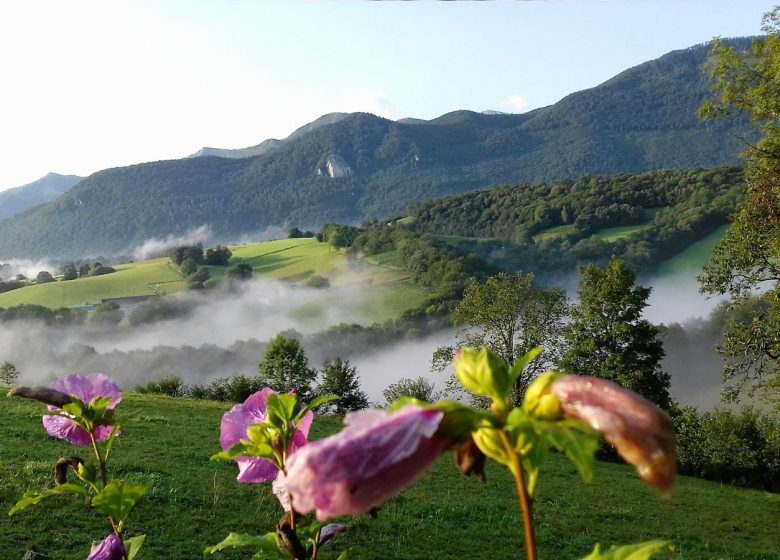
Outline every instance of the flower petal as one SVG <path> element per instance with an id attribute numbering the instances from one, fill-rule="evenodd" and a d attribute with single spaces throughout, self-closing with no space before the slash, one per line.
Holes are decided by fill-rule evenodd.
<path id="1" fill-rule="evenodd" d="M 44 415 L 42 421 L 44 427 L 49 435 L 53 437 L 65 440 L 76 445 L 87 446 L 91 445 L 91 440 L 88 432 L 78 426 L 70 419 L 64 416 L 58 415 Z"/>
<path id="2" fill-rule="evenodd" d="M 252 484 L 263 483 L 274 480 L 277 476 L 278 470 L 276 466 L 266 459 L 255 457 L 239 457 L 235 459 L 239 468 L 239 473 L 237 479 L 239 483 Z"/>
<path id="3" fill-rule="evenodd" d="M 97 397 L 109 397 L 112 402 L 108 405 L 108 409 L 113 409 L 120 403 L 122 399 L 120 390 L 116 383 L 109 377 L 101 373 L 85 375 L 72 374 L 51 383 L 49 387 L 75 397 L 87 404 L 93 399 Z"/>
<path id="4" fill-rule="evenodd" d="M 437 457 L 453 443 L 437 434 L 443 413 L 410 406 L 393 413 L 376 410 L 361 411 L 347 415 L 345 429 L 334 436 L 310 443 L 289 457 L 284 485 L 291 494 L 295 510 L 303 514 L 316 510 L 318 520 L 324 521 L 333 516 L 363 514 L 385 501 L 404 488 L 412 484 Z"/>
<path id="5" fill-rule="evenodd" d="M 580 376 L 566 376 L 550 384 L 550 392 L 560 399 L 563 416 L 581 421 L 603 434 L 625 460 L 634 466 L 642 479 L 661 490 L 665 494 L 671 493 L 676 477 L 676 446 L 672 423 L 667 414 L 642 397 L 616 384 L 600 378 Z"/>
<path id="6" fill-rule="evenodd" d="M 126 552 L 122 541 L 116 534 L 111 534 L 105 538 L 91 549 L 91 553 L 85 560 L 120 560 L 124 557 Z"/>
<path id="7" fill-rule="evenodd" d="M 268 395 L 275 393 L 273 389 L 265 388 L 248 397 L 244 402 L 236 405 L 223 415 L 220 428 L 220 445 L 224 451 L 243 440 L 247 439 L 247 428 L 253 424 L 265 422 L 266 402 Z"/>

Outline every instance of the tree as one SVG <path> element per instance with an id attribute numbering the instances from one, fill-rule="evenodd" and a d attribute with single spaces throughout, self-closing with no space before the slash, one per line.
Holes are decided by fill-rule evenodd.
<path id="1" fill-rule="evenodd" d="M 536 286 L 533 275 L 499 273 L 482 282 L 472 280 L 466 288 L 463 298 L 452 312 L 452 322 L 457 329 L 455 346 L 488 347 L 497 353 L 507 364 L 511 364 L 518 358 L 537 346 L 542 346 L 544 350 L 538 359 L 531 363 L 519 378 L 513 393 L 513 402 L 519 402 L 529 381 L 539 373 L 557 362 L 561 354 L 563 339 L 563 321 L 568 314 L 569 304 L 565 292 L 559 288 L 544 289 Z M 433 369 L 441 370 L 452 361 L 453 347 L 446 347 L 438 349 L 433 358 Z"/>
<path id="2" fill-rule="evenodd" d="M 76 268 L 74 263 L 67 263 L 63 268 L 62 275 L 63 273 L 63 280 L 66 281 L 75 280 L 78 276 L 78 272 Z"/>
<path id="3" fill-rule="evenodd" d="M 227 266 L 232 256 L 230 249 L 224 246 L 218 245 L 217 246 L 206 250 L 204 256 L 204 262 L 206 265 L 217 266 Z"/>
<path id="4" fill-rule="evenodd" d="M 780 409 L 780 5 L 763 17 L 763 29 L 768 35 L 753 40 L 748 52 L 737 52 L 722 41 L 716 41 L 711 53 L 713 62 L 706 70 L 712 79 L 716 99 L 705 102 L 699 113 L 705 119 L 747 113 L 762 136 L 758 142 L 750 145 L 744 154 L 747 158 L 745 170 L 746 196 L 733 216 L 731 225 L 700 278 L 701 291 L 729 296 L 731 305 L 736 308 L 744 305 L 757 291 L 761 291 L 761 305 L 754 305 L 747 320 L 727 322 L 724 332 L 724 344 L 718 349 L 725 360 L 724 375 L 727 385 L 724 395 L 727 399 L 735 399 L 745 391 L 752 394 L 757 388 L 765 400 L 772 402 Z"/>
<path id="5" fill-rule="evenodd" d="M 94 324 L 113 326 L 118 325 L 124 317 L 124 312 L 115 301 L 106 301 L 95 305 L 93 310 L 89 316 L 89 321 Z"/>
<path id="6" fill-rule="evenodd" d="M 635 285 L 635 276 L 620 259 L 613 258 L 605 269 L 592 264 L 577 269 L 580 275 L 579 304 L 573 308 L 571 314 L 572 320 L 564 330 L 567 348 L 560 363 L 561 369 L 572 374 L 596 376 L 610 380 L 638 393 L 665 409 L 669 409 L 672 403 L 669 394 L 670 378 L 659 367 L 664 354 L 662 343 L 658 337 L 658 328 L 641 316 L 651 289 Z"/>
<path id="7" fill-rule="evenodd" d="M 253 270 L 250 264 L 244 263 L 238 263 L 228 268 L 226 273 L 229 278 L 240 280 L 247 280 L 252 278 Z"/>
<path id="8" fill-rule="evenodd" d="M 286 392 L 295 389 L 302 401 L 307 402 L 313 397 L 312 388 L 317 376 L 317 372 L 309 367 L 308 360 L 298 340 L 280 334 L 273 339 L 265 353 L 263 360 L 258 367 L 260 376 L 264 384 L 279 392 Z"/>
<path id="9" fill-rule="evenodd" d="M 20 374 L 14 363 L 8 361 L 4 361 L 0 367 L 0 382 L 7 385 L 12 385 L 16 383 Z"/>
<path id="10" fill-rule="evenodd" d="M 431 402 L 438 399 L 438 395 L 434 390 L 434 385 L 423 377 L 416 378 L 418 379 L 402 378 L 397 382 L 390 385 L 382 392 L 388 405 L 394 401 L 402 397 L 410 397 L 424 401 Z"/>
<path id="11" fill-rule="evenodd" d="M 361 389 L 357 369 L 348 361 L 337 359 L 324 362 L 322 371 L 323 377 L 318 393 L 322 395 L 334 394 L 338 396 L 339 400 L 331 402 L 327 406 L 337 414 L 342 415 L 347 412 L 367 408 L 369 403 L 367 396 Z"/>
<path id="12" fill-rule="evenodd" d="M 54 282 L 54 279 L 51 274 L 47 271 L 40 271 L 36 277 L 36 284 L 40 284 Z"/>

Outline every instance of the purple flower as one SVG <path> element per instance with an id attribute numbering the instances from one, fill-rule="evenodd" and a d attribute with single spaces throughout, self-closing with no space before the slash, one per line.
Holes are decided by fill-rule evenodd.
<path id="1" fill-rule="evenodd" d="M 291 496 L 294 509 L 303 514 L 316 510 L 317 519 L 322 522 L 333 516 L 362 514 L 383 503 L 395 494 L 415 482 L 441 453 L 454 442 L 437 434 L 444 413 L 436 411 L 429 411 L 417 406 L 410 406 L 393 413 L 379 410 L 366 410 L 346 415 L 344 430 L 328 438 L 310 443 L 289 458 L 286 467 L 286 476 L 281 476 L 281 481 Z"/>
<path id="2" fill-rule="evenodd" d="M 121 401 L 121 393 L 115 382 L 106 375 L 98 373 L 84 376 L 74 374 L 58 380 L 49 385 L 50 388 L 76 398 L 86 404 L 96 397 L 110 398 L 111 401 L 107 408 L 112 411 Z M 56 415 L 47 415 L 43 417 L 43 424 L 48 434 L 54 437 L 65 440 L 77 445 L 91 445 L 90 433 L 83 428 L 77 425 L 67 413 L 62 412 Z M 92 432 L 96 440 L 103 441 L 112 433 L 113 425 L 97 425 Z M 50 405 L 48 410 L 52 411 L 61 410 L 59 407 Z"/>
<path id="3" fill-rule="evenodd" d="M 220 444 L 223 450 L 227 450 L 243 440 L 248 440 L 247 429 L 254 424 L 266 422 L 266 401 L 269 395 L 275 393 L 274 389 L 266 388 L 251 395 L 242 403 L 236 405 L 223 416 L 220 429 Z M 254 457 L 237 457 L 236 461 L 239 467 L 238 482 L 251 484 L 271 481 L 275 479 L 279 471 L 278 467 L 270 461 L 262 458 Z M 312 412 L 308 412 L 300 421 L 288 445 L 287 452 L 288 456 L 306 444 L 308 435 L 314 416 Z"/>
<path id="4" fill-rule="evenodd" d="M 642 397 L 614 383 L 599 378 L 582 376 L 565 376 L 551 384 L 549 391 L 559 398 L 564 417 L 580 420 L 603 434 L 625 460 L 634 466 L 642 479 L 667 494 L 672 490 L 676 476 L 676 445 L 671 420 L 663 411 Z"/>
<path id="5" fill-rule="evenodd" d="M 85 560 L 122 560 L 125 556 L 126 553 L 124 545 L 120 537 L 115 534 L 111 534 L 105 538 L 91 549 L 91 553 Z"/>

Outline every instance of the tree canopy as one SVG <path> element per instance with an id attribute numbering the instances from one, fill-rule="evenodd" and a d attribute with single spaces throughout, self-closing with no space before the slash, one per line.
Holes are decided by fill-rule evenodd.
<path id="1" fill-rule="evenodd" d="M 727 323 L 720 352 L 725 359 L 724 377 L 728 383 L 724 396 L 731 399 L 758 389 L 764 398 L 780 407 L 780 5 L 763 17 L 765 36 L 754 39 L 747 50 L 740 52 L 722 41 L 716 42 L 711 52 L 712 60 L 707 69 L 715 96 L 701 107 L 700 114 L 706 119 L 747 114 L 762 136 L 755 144 L 747 143 L 745 173 L 747 195 L 734 214 L 729 229 L 700 278 L 702 291 L 728 295 L 733 307 L 747 306 L 748 312 Z M 759 302 L 749 301 L 758 292 Z"/>

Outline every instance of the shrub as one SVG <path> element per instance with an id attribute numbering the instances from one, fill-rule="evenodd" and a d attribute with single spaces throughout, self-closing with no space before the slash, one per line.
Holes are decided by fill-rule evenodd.
<path id="1" fill-rule="evenodd" d="M 438 394 L 434 390 L 434 385 L 423 377 L 414 379 L 408 378 L 404 378 L 392 384 L 382 392 L 388 404 L 402 397 L 410 397 L 421 400 L 431 402 L 438 399 Z"/>
<path id="2" fill-rule="evenodd" d="M 187 396 L 189 392 L 188 388 L 183 382 L 181 378 L 177 376 L 170 376 L 151 381 L 145 385 L 138 386 L 136 389 L 139 393 L 146 394 L 159 394 L 171 397 L 183 397 Z"/>

